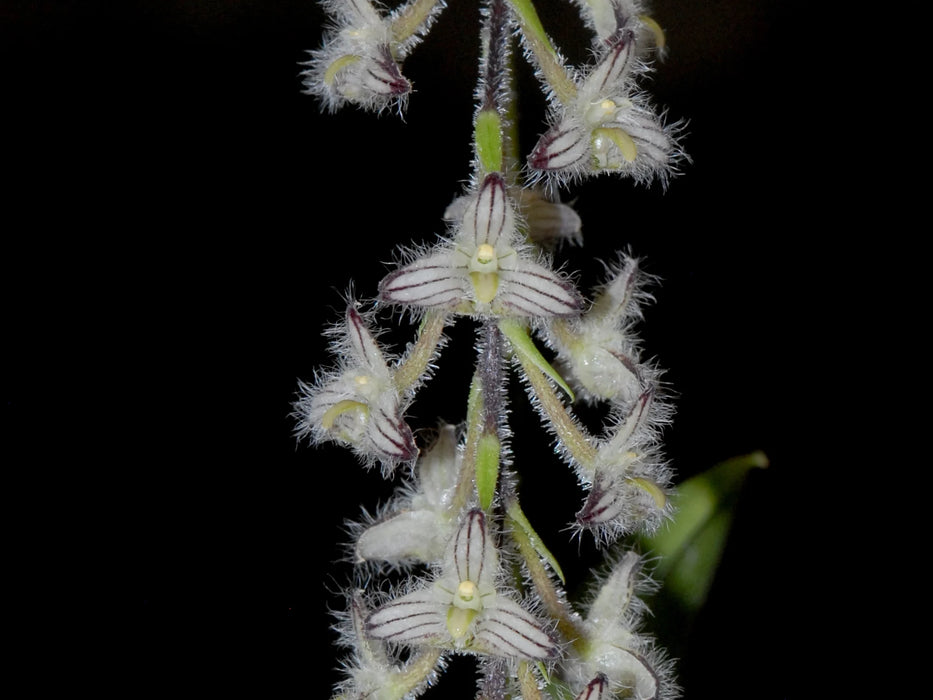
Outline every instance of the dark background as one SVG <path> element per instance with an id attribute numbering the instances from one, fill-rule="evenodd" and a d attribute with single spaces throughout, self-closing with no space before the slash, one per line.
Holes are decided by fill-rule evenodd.
<path id="1" fill-rule="evenodd" d="M 4 294 L 7 318 L 6 424 L 26 466 L 43 474 L 64 502 L 75 489 L 88 494 L 80 513 L 54 544 L 79 579 L 120 607 L 122 663 L 133 671 L 131 697 L 176 687 L 181 672 L 198 671 L 198 690 L 261 689 L 266 697 L 324 697 L 333 679 L 329 607 L 341 603 L 331 592 L 349 581 L 350 566 L 330 563 L 343 552 L 342 522 L 388 497 L 390 488 L 339 448 L 296 446 L 289 414 L 298 381 L 329 360 L 321 330 L 336 318 L 351 279 L 360 297 L 371 297 L 398 244 L 433 240 L 444 208 L 468 176 L 477 17 L 476 3 L 454 0 L 404 68 L 416 89 L 404 120 L 350 111 L 328 116 L 300 89 L 299 64 L 319 42 L 322 13 L 310 0 L 198 2 L 5 2 L 0 10 L 4 135 Z M 825 81 L 818 65 L 804 82 L 792 59 L 807 41 L 792 2 L 657 2 L 653 14 L 667 31 L 670 54 L 654 75 L 651 91 L 673 118 L 689 121 L 685 145 L 693 160 L 665 193 L 608 177 L 567 191 L 583 218 L 586 245 L 565 258 L 589 286 L 599 281 L 600 264 L 627 246 L 662 281 L 642 328 L 646 356 L 656 358 L 678 399 L 666 451 L 683 479 L 731 456 L 764 449 L 772 466 L 750 476 L 737 507 L 735 524 L 707 608 L 662 642 L 683 658 L 679 674 L 688 698 L 784 698 L 794 694 L 787 668 L 802 652 L 787 632 L 801 585 L 789 562 L 801 539 L 794 524 L 801 476 L 818 463 L 801 432 L 821 393 L 803 349 L 826 304 L 810 285 L 822 251 L 823 214 L 814 207 L 821 169 L 800 114 L 820 114 L 811 85 Z M 579 552 L 562 529 L 582 499 L 517 390 L 514 406 L 515 452 L 530 515 L 567 569 Z M 472 360 L 469 323 L 458 323 L 438 374 L 411 412 L 416 427 L 460 419 Z M 543 23 L 571 58 L 585 57 L 569 3 L 540 2 Z M 541 130 L 541 102 L 532 95 L 521 102 L 525 150 Z M 584 564 L 597 558 L 589 541 L 578 547 Z M 89 542 L 73 532 L 86 523 L 94 534 Z M 410 329 L 386 337 L 402 348 Z M 528 69 L 520 62 L 519 77 L 534 92 Z"/>

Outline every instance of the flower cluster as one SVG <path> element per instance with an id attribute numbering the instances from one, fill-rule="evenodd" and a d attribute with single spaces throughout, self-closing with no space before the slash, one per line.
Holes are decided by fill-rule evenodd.
<path id="1" fill-rule="evenodd" d="M 576 0 L 593 38 L 593 65 L 568 68 L 545 32 L 530 0 L 484 0 L 472 178 L 445 212 L 446 232 L 435 245 L 407 248 L 379 283 L 371 305 L 351 295 L 342 318 L 330 331 L 334 366 L 300 385 L 294 413 L 299 438 L 343 445 L 397 486 L 393 496 L 375 512 L 348 526 L 355 576 L 337 627 L 347 652 L 334 700 L 412 700 L 441 679 L 451 655 L 473 656 L 482 671 L 482 699 L 543 698 L 669 700 L 678 694 L 670 662 L 641 627 L 643 607 L 637 593 L 649 586 L 642 555 L 624 548 L 623 536 L 655 530 L 673 513 L 668 499 L 672 478 L 659 441 L 670 416 L 658 368 L 642 360 L 636 332 L 651 280 L 631 255 L 621 255 L 590 299 L 579 291 L 575 278 L 554 263 L 562 243 L 582 244 L 580 216 L 558 198 L 557 185 L 610 171 L 644 182 L 669 177 L 680 157 L 675 128 L 665 125 L 637 86 L 651 52 L 663 48 L 663 33 L 636 0 Z M 428 31 L 445 3 L 441 0 L 408 0 L 391 12 L 366 0 L 325 0 L 333 22 L 305 72 L 306 86 L 331 111 L 348 104 L 378 111 L 404 107 L 412 84 L 402 73 L 403 60 Z M 597 578 L 588 601 L 569 600 L 561 567 L 523 511 L 517 479 L 537 477 L 512 457 L 508 381 L 517 374 L 555 443 L 555 452 L 577 476 L 584 500 L 571 527 L 610 550 L 608 572 Z M 407 414 L 423 384 L 432 377 L 450 324 L 464 317 L 476 327 L 476 363 L 460 423 L 411 427 Z M 518 35 L 550 98 L 550 127 L 521 165 L 509 141 L 510 42 Z M 418 332 L 402 353 L 382 343 L 377 319 L 384 310 L 418 321 Z M 574 403 L 596 404 L 605 409 L 605 424 L 593 433 L 574 415 Z"/>
<path id="2" fill-rule="evenodd" d="M 611 538 L 641 528 L 654 529 L 670 514 L 666 493 L 672 476 L 659 450 L 660 427 L 669 422 L 670 410 L 664 400 L 659 371 L 652 365 L 641 361 L 634 325 L 641 317 L 640 303 L 651 299 L 643 290 L 643 282 L 636 259 L 624 255 L 619 264 L 610 268 L 610 280 L 598 289 L 592 304 L 586 313 L 572 319 L 561 319 L 543 328 L 541 334 L 556 353 L 555 364 L 576 389 L 581 400 L 608 405 L 613 419 L 611 428 L 598 440 L 588 440 L 597 446 L 592 457 L 581 459 L 579 473 L 582 481 L 590 487 L 589 495 L 577 518 L 579 524 Z"/>

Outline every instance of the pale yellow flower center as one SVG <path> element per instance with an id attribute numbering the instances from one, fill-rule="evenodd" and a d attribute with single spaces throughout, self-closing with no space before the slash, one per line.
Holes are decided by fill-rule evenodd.
<path id="1" fill-rule="evenodd" d="M 471 580 L 465 580 L 459 584 L 456 596 L 463 604 L 467 604 L 466 607 L 473 607 L 469 604 L 473 601 L 477 594 L 477 587 Z"/>
<path id="2" fill-rule="evenodd" d="M 476 255 L 477 262 L 483 265 L 487 265 L 496 261 L 496 253 L 494 247 L 488 243 L 484 243 L 477 248 Z"/>

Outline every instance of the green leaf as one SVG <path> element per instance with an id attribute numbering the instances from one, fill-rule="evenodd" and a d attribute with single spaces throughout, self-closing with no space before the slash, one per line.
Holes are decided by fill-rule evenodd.
<path id="1" fill-rule="evenodd" d="M 502 172 L 503 156 L 502 124 L 497 112 L 490 110 L 483 110 L 477 116 L 475 126 L 475 138 L 477 155 L 483 167 L 486 172 Z"/>
<path id="2" fill-rule="evenodd" d="M 476 462 L 476 485 L 481 507 L 485 512 L 490 509 L 495 492 L 499 469 L 500 453 L 500 443 L 496 434 L 484 433 L 478 440 Z"/>
<path id="3" fill-rule="evenodd" d="M 514 321 L 507 319 L 499 320 L 499 328 L 509 340 L 515 350 L 521 353 L 536 367 L 549 377 L 568 394 L 571 402 L 575 401 L 574 393 L 561 376 L 543 356 L 524 326 Z"/>
<path id="4" fill-rule="evenodd" d="M 764 468 L 768 466 L 768 458 L 760 451 L 725 461 L 682 483 L 676 490 L 671 499 L 676 510 L 672 523 L 652 536 L 640 538 L 642 548 L 660 557 L 654 572 L 655 578 L 662 583 L 666 594 L 678 600 L 689 610 L 696 611 L 705 601 L 723 552 L 733 518 L 733 509 L 748 472 L 753 468 Z"/>
<path id="5" fill-rule="evenodd" d="M 562 583 L 566 583 L 562 570 L 553 554 L 546 547 L 541 539 L 535 531 L 522 510 L 517 499 L 513 499 L 509 504 L 507 508 L 507 513 L 510 519 L 521 528 L 527 537 L 529 542 L 538 555 L 542 557 L 551 567 L 560 579 Z"/>

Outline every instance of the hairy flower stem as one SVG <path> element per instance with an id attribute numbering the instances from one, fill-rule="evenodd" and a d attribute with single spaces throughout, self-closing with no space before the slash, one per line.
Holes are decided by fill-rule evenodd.
<path id="1" fill-rule="evenodd" d="M 394 19 L 391 25 L 392 38 L 399 43 L 404 42 L 412 37 L 425 23 L 438 5 L 443 3 L 443 0 L 414 0 L 411 4 L 404 8 Z"/>
<path id="2" fill-rule="evenodd" d="M 588 473 L 592 474 L 595 470 L 597 451 L 590 438 L 575 422 L 554 390 L 546 376 L 526 353 L 520 351 L 515 353 L 526 377 L 534 392 L 540 406 L 547 416 L 553 429 L 564 447 L 573 459 Z"/>
<path id="3" fill-rule="evenodd" d="M 440 659 L 441 650 L 428 648 L 409 660 L 402 670 L 393 677 L 394 682 L 391 688 L 392 693 L 391 698 L 400 700 L 406 697 L 413 691 L 422 686 L 437 666 Z"/>
<path id="4" fill-rule="evenodd" d="M 505 700 L 506 696 L 507 674 L 508 669 L 503 659 L 492 659 L 486 664 L 480 692 L 476 695 L 476 700 Z"/>
<path id="5" fill-rule="evenodd" d="M 523 35 L 529 48 L 537 60 L 542 76 L 558 100 L 565 105 L 571 104 L 577 96 L 577 88 L 561 61 L 558 53 L 544 29 L 532 0 L 507 0 L 517 18 Z"/>
<path id="6" fill-rule="evenodd" d="M 393 376 L 396 387 L 401 394 L 417 385 L 420 378 L 424 376 L 440 343 L 447 318 L 444 314 L 436 312 L 429 312 L 424 319 L 419 329 L 418 339 L 407 352 L 405 357 L 395 371 Z"/>
<path id="7" fill-rule="evenodd" d="M 504 0 L 489 0 L 486 23 L 487 41 L 485 46 L 483 91 L 480 101 L 480 109 L 499 111 L 503 106 L 502 102 L 505 92 L 508 88 L 508 16 Z"/>
<path id="8" fill-rule="evenodd" d="M 528 570 L 531 579 L 544 607 L 552 618 L 556 620 L 558 629 L 564 637 L 572 642 L 583 637 L 582 633 L 577 627 L 563 599 L 559 594 L 542 562 L 538 553 L 525 529 L 509 517 L 510 528 L 509 533 L 517 546 Z"/>
<path id="9" fill-rule="evenodd" d="M 494 320 L 487 320 L 483 325 L 481 331 L 483 338 L 483 348 L 480 359 L 480 366 L 482 386 L 484 429 L 484 433 L 498 435 L 499 425 L 499 419 L 504 410 L 502 393 L 505 378 L 502 368 L 502 336 Z"/>

